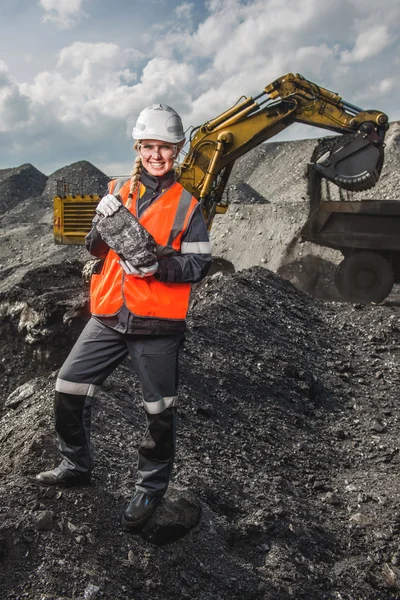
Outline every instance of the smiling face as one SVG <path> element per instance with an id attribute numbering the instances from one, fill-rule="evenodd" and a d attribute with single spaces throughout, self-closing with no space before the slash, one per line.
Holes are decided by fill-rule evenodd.
<path id="1" fill-rule="evenodd" d="M 174 162 L 178 155 L 183 143 L 173 144 L 165 141 L 145 139 L 139 142 L 138 149 L 142 162 L 143 167 L 152 175 L 159 177 L 165 174 L 173 168 Z"/>

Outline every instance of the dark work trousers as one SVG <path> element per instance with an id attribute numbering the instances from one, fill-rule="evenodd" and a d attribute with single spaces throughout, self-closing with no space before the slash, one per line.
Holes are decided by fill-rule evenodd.
<path id="1" fill-rule="evenodd" d="M 137 490 L 153 495 L 163 495 L 167 489 L 173 464 L 175 450 L 177 390 L 178 382 L 178 355 L 183 335 L 141 336 L 122 334 L 92 318 L 87 324 L 58 374 L 55 398 L 55 427 L 63 460 L 58 468 L 73 476 L 91 473 L 93 462 L 90 444 L 91 408 L 98 387 L 129 353 L 142 388 L 143 400 L 148 425 L 139 449 Z"/>

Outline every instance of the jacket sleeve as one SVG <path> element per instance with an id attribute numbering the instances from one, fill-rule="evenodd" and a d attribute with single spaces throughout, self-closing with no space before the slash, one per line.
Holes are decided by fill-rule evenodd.
<path id="1" fill-rule="evenodd" d="M 92 222 L 92 228 L 85 238 L 85 246 L 89 253 L 98 258 L 105 258 L 110 248 L 102 239 L 96 228 L 96 223 L 99 218 L 96 214 Z"/>
<path id="2" fill-rule="evenodd" d="M 159 259 L 159 268 L 154 277 L 162 282 L 171 283 L 196 283 L 202 280 L 206 276 L 211 264 L 212 259 L 211 254 L 211 247 L 207 229 L 200 206 L 199 204 L 194 211 L 187 229 L 182 236 L 181 245 L 181 255 L 172 257 Z"/>
<path id="3" fill-rule="evenodd" d="M 98 214 L 96 214 L 92 222 L 92 227 L 90 231 L 85 238 L 85 246 L 89 253 L 98 258 L 105 258 L 110 248 L 102 239 L 96 228 L 96 224 L 100 218 Z M 109 193 L 108 188 L 105 194 Z"/>

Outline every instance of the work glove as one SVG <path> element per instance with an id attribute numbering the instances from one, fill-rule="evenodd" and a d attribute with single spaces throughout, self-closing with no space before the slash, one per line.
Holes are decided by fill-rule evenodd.
<path id="1" fill-rule="evenodd" d="M 118 261 L 122 268 L 128 275 L 133 275 L 142 278 L 154 275 L 154 274 L 158 269 L 158 262 L 155 262 L 153 265 L 146 267 L 135 268 L 129 261 L 125 261 L 121 259 L 122 260 Z"/>
<path id="2" fill-rule="evenodd" d="M 117 212 L 121 206 L 121 202 L 112 194 L 108 194 L 103 197 L 99 203 L 96 208 L 96 212 L 102 215 L 106 216 L 110 216 Z"/>

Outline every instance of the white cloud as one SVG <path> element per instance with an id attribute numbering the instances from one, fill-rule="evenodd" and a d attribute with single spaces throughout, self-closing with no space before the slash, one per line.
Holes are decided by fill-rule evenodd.
<path id="1" fill-rule="evenodd" d="M 8 72 L 9 72 L 8 66 L 4 61 L 0 59 L 0 87 L 4 87 L 3 86 L 8 84 L 9 80 Z"/>
<path id="2" fill-rule="evenodd" d="M 136 63 L 142 56 L 139 52 L 129 49 L 124 51 L 115 44 L 101 42 L 96 44 L 77 42 L 60 51 L 55 72 L 43 72 L 37 75 L 32 84 L 21 84 L 21 91 L 31 99 L 35 106 L 38 116 L 45 107 L 47 117 L 50 113 L 55 120 L 64 123 L 76 123 L 86 127 L 93 127 L 101 116 L 106 115 L 113 119 L 126 117 L 125 113 L 121 116 L 120 105 L 121 92 L 126 92 L 136 81 L 137 76 L 135 69 Z"/>
<path id="3" fill-rule="evenodd" d="M 357 37 L 356 42 L 352 51 L 343 51 L 341 59 L 344 64 L 352 63 L 357 63 L 379 54 L 391 43 L 392 39 L 388 31 L 388 27 L 383 25 L 378 25 L 362 32 Z"/>
<path id="4" fill-rule="evenodd" d="M 117 86 L 123 83 L 133 83 L 136 79 L 136 72 L 131 70 L 144 55 L 138 51 L 133 49 L 128 49 L 122 50 L 117 44 L 104 42 L 94 43 L 75 42 L 74 44 L 61 50 L 57 63 L 57 70 L 63 73 L 65 77 L 73 78 L 77 77 L 79 81 L 91 87 L 97 87 L 100 82 L 104 87 Z"/>
<path id="5" fill-rule="evenodd" d="M 16 134 L 29 124 L 30 116 L 30 103 L 28 98 L 21 94 L 17 84 L 10 78 L 7 64 L 0 59 L 0 133 L 15 131 Z"/>
<path id="6" fill-rule="evenodd" d="M 71 37 L 75 31 L 62 33 L 74 41 L 58 51 L 53 67 L 36 74 L 33 81 L 18 84 L 12 80 L 4 64 L 0 63 L 0 108 L 1 126 L 9 130 L 13 148 L 26 146 L 27 139 L 38 156 L 45 157 L 46 153 L 76 159 L 79 151 L 95 163 L 115 166 L 131 144 L 130 134 L 134 120 L 143 107 L 156 101 L 172 105 L 182 116 L 186 127 L 199 124 L 214 117 L 234 104 L 241 95 L 257 95 L 271 81 L 289 72 L 298 73 L 328 89 L 335 91 L 351 103 L 388 112 L 391 119 L 400 117 L 400 110 L 394 96 L 399 88 L 398 28 L 400 11 L 395 0 L 380 0 L 378 16 L 375 0 L 337 0 L 333 3 L 323 3 L 318 0 L 211 0 L 207 4 L 208 13 L 197 23 L 193 20 L 198 11 L 198 3 L 183 1 L 167 17 L 171 20 L 156 21 L 133 39 L 146 54 L 124 46 L 131 37 L 131 24 L 120 38 L 113 36 L 113 42 L 88 43 Z M 41 0 L 41 5 L 61 23 L 70 25 L 82 16 L 83 0 Z M 24 135 L 19 137 L 17 124 L 13 130 L 9 124 L 24 122 Z M 287 134 L 300 135 L 294 125 Z M 8 140 L 2 137 L 2 146 L 7 147 Z"/>
<path id="7" fill-rule="evenodd" d="M 72 27 L 78 23 L 85 14 L 82 7 L 83 0 L 40 0 L 40 4 L 46 13 L 43 19 L 45 22 L 48 21 L 55 23 L 60 29 L 67 29 Z"/>
<path id="8" fill-rule="evenodd" d="M 47 123 L 53 121 L 56 127 L 69 128 L 69 133 L 78 139 L 86 136 L 88 140 L 100 140 L 109 145 L 104 139 L 108 136 L 119 137 L 120 141 L 129 139 L 133 123 L 141 109 L 148 104 L 162 101 L 173 105 L 179 110 L 191 102 L 190 83 L 195 77 L 195 72 L 190 65 L 165 58 L 154 58 L 148 61 L 139 79 L 135 73 L 135 65 L 142 55 L 136 51 L 120 49 L 115 43 L 84 44 L 80 42 L 63 49 L 58 58 L 56 71 L 39 73 L 32 84 L 21 84 L 20 89 L 22 94 L 32 102 L 32 111 L 37 131 L 43 123 L 43 130 L 47 129 Z M 176 97 L 177 89 L 180 90 L 180 101 Z"/>
<path id="9" fill-rule="evenodd" d="M 178 19 L 184 19 L 188 20 L 192 17 L 192 13 L 194 8 L 194 4 L 189 2 L 183 2 L 183 3 L 177 6 L 174 11 L 175 14 Z"/>
<path id="10" fill-rule="evenodd" d="M 379 94 L 379 97 L 387 95 L 393 96 L 394 94 L 398 97 L 400 90 L 400 75 L 398 72 L 395 76 L 382 79 L 381 81 L 377 82 L 370 87 L 371 91 L 375 96 Z"/>

